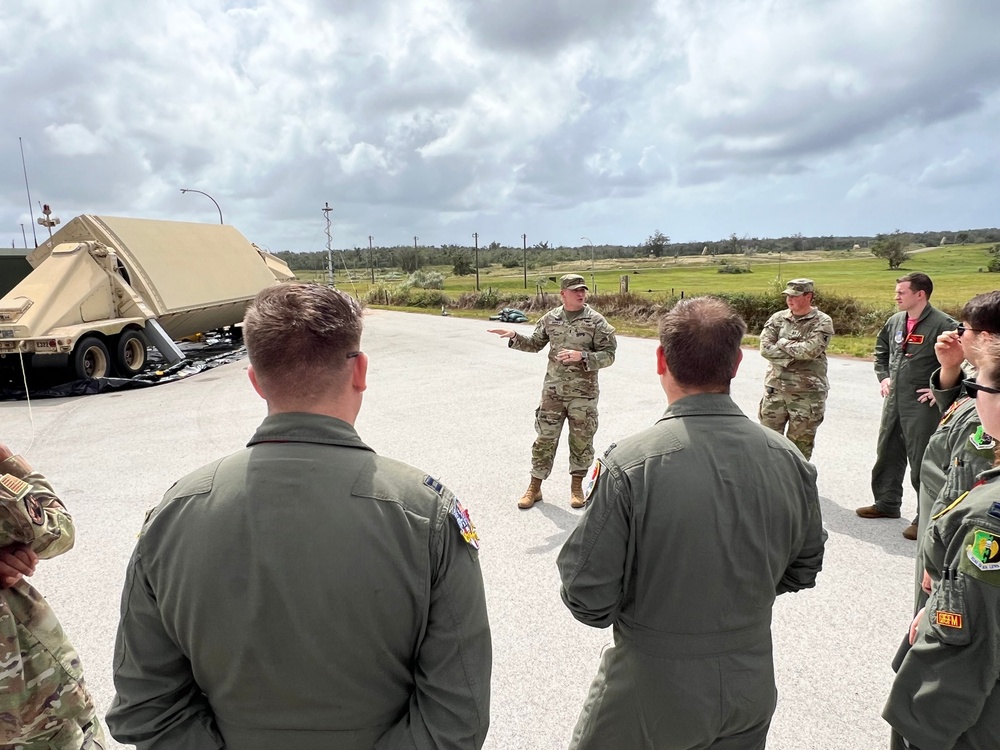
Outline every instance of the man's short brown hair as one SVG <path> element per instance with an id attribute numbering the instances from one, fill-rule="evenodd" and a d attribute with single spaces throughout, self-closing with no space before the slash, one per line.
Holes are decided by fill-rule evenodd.
<path id="1" fill-rule="evenodd" d="M 921 272 L 913 272 L 896 279 L 896 283 L 908 283 L 911 290 L 915 293 L 920 291 L 924 291 L 926 295 L 926 299 L 930 300 L 933 290 L 933 283 L 931 279 L 928 275 Z"/>
<path id="2" fill-rule="evenodd" d="M 709 297 L 680 300 L 662 319 L 659 328 L 659 338 L 671 375 L 681 385 L 699 387 L 728 389 L 738 364 L 742 339 L 746 332 L 746 324 L 736 311 L 720 299 Z"/>
<path id="3" fill-rule="evenodd" d="M 302 396 L 317 395 L 341 378 L 350 361 L 349 355 L 359 349 L 363 324 L 363 308 L 356 300 L 341 291 L 315 283 L 283 282 L 268 287 L 260 292 L 246 310 L 244 321 L 244 336 L 250 361 L 259 380 L 286 395 Z"/>

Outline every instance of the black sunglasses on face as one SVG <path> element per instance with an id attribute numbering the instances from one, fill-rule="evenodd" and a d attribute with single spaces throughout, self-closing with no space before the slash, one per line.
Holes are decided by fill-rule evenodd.
<path id="1" fill-rule="evenodd" d="M 983 385 L 973 381 L 967 380 L 963 381 L 966 389 L 978 392 L 982 392 L 990 394 L 1000 394 L 1000 389 L 995 388 Z"/>
<path id="2" fill-rule="evenodd" d="M 965 332 L 983 332 L 983 329 L 975 329 L 969 328 L 962 323 L 959 323 L 956 330 L 959 337 L 963 336 Z"/>

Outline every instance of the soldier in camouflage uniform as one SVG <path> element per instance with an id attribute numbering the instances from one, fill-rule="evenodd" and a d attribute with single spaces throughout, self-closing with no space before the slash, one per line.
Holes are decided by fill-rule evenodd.
<path id="1" fill-rule="evenodd" d="M 107 746 L 92 700 L 85 686 L 80 659 L 44 597 L 23 578 L 32 574 L 38 560 L 52 558 L 69 550 L 74 544 L 74 528 L 71 518 L 46 479 L 19 456 L 0 443 L 0 746 L 17 750 L 99 750 Z"/>
<path id="2" fill-rule="evenodd" d="M 809 278 L 792 279 L 783 292 L 788 309 L 780 311 L 770 317 L 760 334 L 760 352 L 769 363 L 765 381 L 765 392 L 759 407 L 759 420 L 761 424 L 784 435 L 787 424 L 787 435 L 807 460 L 811 458 L 816 431 L 823 420 L 828 389 L 826 349 L 834 332 L 831 318 L 813 306 L 814 282 Z"/>
<path id="3" fill-rule="evenodd" d="M 530 337 L 505 329 L 489 330 L 507 339 L 510 348 L 534 353 L 549 345 L 548 363 L 540 404 L 536 412 L 535 426 L 537 437 L 532 448 L 531 483 L 517 505 L 526 510 L 542 499 L 541 484 L 550 474 L 564 421 L 569 421 L 569 440 L 572 508 L 582 508 L 585 502 L 581 483 L 594 458 L 593 439 L 598 426 L 598 370 L 613 364 L 617 345 L 614 328 L 586 303 L 587 288 L 583 276 L 568 273 L 561 278 L 560 295 L 564 304 L 543 315 Z"/>

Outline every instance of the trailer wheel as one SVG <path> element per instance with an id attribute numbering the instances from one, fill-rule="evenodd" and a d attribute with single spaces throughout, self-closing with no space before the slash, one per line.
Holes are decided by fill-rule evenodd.
<path id="1" fill-rule="evenodd" d="M 78 379 L 86 379 L 107 377 L 110 372 L 110 356 L 107 348 L 101 339 L 94 336 L 87 336 L 80 340 L 73 352 L 71 360 L 71 365 L 73 372 Z"/>
<path id="2" fill-rule="evenodd" d="M 130 378 L 141 372 L 145 367 L 147 360 L 147 349 L 148 343 L 146 337 L 141 331 L 134 329 L 129 329 L 122 332 L 117 341 L 115 365 L 118 373 L 121 377 Z"/>

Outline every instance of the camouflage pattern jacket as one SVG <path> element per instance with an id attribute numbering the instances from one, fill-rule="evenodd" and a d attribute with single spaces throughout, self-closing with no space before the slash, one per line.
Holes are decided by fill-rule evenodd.
<path id="1" fill-rule="evenodd" d="M 548 312 L 540 318 L 531 337 L 519 333 L 509 340 L 508 347 L 534 353 L 549 345 L 548 366 L 543 387 L 555 387 L 556 395 L 562 398 L 597 398 L 599 394 L 597 371 L 614 363 L 617 344 L 614 329 L 603 316 L 585 304 L 583 310 L 571 321 L 562 305 Z M 555 356 L 562 348 L 586 352 L 585 359 L 578 363 L 562 364 Z"/>
<path id="2" fill-rule="evenodd" d="M 829 392 L 826 350 L 834 331 L 831 318 L 816 308 L 811 308 L 810 312 L 802 316 L 796 316 L 788 309 L 780 311 L 770 317 L 760 334 L 760 352 L 769 363 L 764 386 L 786 393 L 805 392 Z"/>
<path id="3" fill-rule="evenodd" d="M 95 709 L 83 681 L 81 663 L 75 650 L 66 637 L 54 613 L 42 595 L 23 578 L 10 588 L 0 589 L 0 746 L 17 748 L 22 746 L 80 750 L 85 741 L 81 726 L 95 716 Z M 55 495 L 49 482 L 21 457 L 15 456 L 0 463 L 0 547 L 16 544 L 27 544 L 42 559 L 52 558 L 72 548 L 75 538 L 72 518 Z"/>

